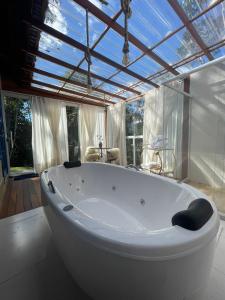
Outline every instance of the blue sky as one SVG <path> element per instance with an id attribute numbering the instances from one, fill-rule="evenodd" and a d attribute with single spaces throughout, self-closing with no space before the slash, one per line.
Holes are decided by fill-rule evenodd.
<path id="1" fill-rule="evenodd" d="M 152 47 L 170 33 L 183 25 L 166 0 L 134 0 L 131 2 L 132 12 L 132 16 L 129 22 L 129 31 L 146 45 Z M 72 0 L 60 0 L 59 4 L 53 0 L 49 0 L 49 9 L 56 15 L 55 20 L 52 24 L 46 19 L 46 23 L 61 32 L 77 40 L 83 44 L 86 44 L 85 18 L 85 10 Z M 56 57 L 72 64 L 77 65 L 83 57 L 83 53 L 60 41 L 51 37 L 46 34 L 42 34 L 39 47 L 41 51 Z M 174 64 L 183 58 L 177 54 L 177 50 L 182 44 L 186 49 L 188 55 L 194 54 L 189 46 L 183 42 L 182 38 L 186 28 L 170 38 L 154 50 L 161 57 L 169 64 Z M 115 61 L 121 64 L 122 57 L 123 38 L 111 28 L 103 39 L 98 45 L 95 50 Z M 144 77 L 146 77 L 162 69 L 162 67 L 154 61 L 149 56 L 145 56 L 136 63 L 128 68 Z M 70 70 L 37 58 L 36 67 L 64 77 Z M 107 26 L 90 14 L 90 43 L 92 45 L 104 30 Z M 116 69 L 92 57 L 93 64 L 92 67 L 92 72 L 108 77 L 115 73 Z M 108 0 L 109 6 L 102 5 L 98 0 L 89 0 L 112 18 L 120 8 L 120 0 Z M 122 72 L 112 79 L 123 84 L 130 85 L 138 80 Z M 133 60 L 141 55 L 141 51 L 130 43 L 130 59 Z M 198 60 L 180 69 L 180 72 L 185 71 L 202 63 L 208 62 L 206 57 L 201 60 Z M 210 24 L 212 14 L 224 14 L 224 6 L 218 7 L 208 16 L 209 30 L 212 22 Z M 60 83 L 56 80 L 47 78 L 36 74 L 34 79 L 43 80 L 56 85 Z M 119 90 L 115 87 L 104 83 L 101 88 L 115 92 Z M 124 25 L 124 17 L 122 14 L 117 21 L 119 24 Z M 202 9 L 199 5 L 198 0 L 195 0 L 200 13 Z M 217 57 L 223 55 L 223 51 L 215 53 Z M 85 61 L 80 67 L 87 69 L 87 65 Z M 218 38 L 222 38 L 224 34 L 224 27 Z M 149 88 L 145 84 L 143 87 L 143 92 Z M 96 85 L 102 82 L 96 81 Z M 205 5 L 210 4 L 210 0 Z M 189 43 L 195 43 L 193 40 Z"/>

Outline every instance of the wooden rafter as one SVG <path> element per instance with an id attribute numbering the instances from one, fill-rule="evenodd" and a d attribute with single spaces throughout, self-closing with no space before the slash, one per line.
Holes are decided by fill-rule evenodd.
<path id="1" fill-rule="evenodd" d="M 89 100 L 91 99 L 97 101 L 104 103 L 112 104 L 116 103 L 102 98 L 100 98 L 90 95 L 82 93 L 72 90 L 64 88 L 61 88 L 61 92 L 63 92 L 73 94 L 77 96 L 87 98 Z M 50 84 L 37 80 L 32 79 L 31 82 L 32 83 L 49 88 L 58 91 L 59 87 L 59 86 L 54 85 Z"/>
<path id="2" fill-rule="evenodd" d="M 204 51 L 202 50 L 189 56 L 173 64 L 174 69 L 175 69 L 193 61 L 205 55 Z M 219 48 L 223 47 L 225 44 L 225 39 L 221 40 L 221 41 L 214 44 L 206 48 L 210 51 L 214 51 Z M 162 75 L 166 74 L 168 71 L 165 69 L 162 70 L 157 72 L 148 77 L 150 78 L 148 79 L 155 79 Z M 134 88 L 142 84 L 142 82 L 140 81 L 133 84 L 130 87 Z M 119 95 L 123 93 L 124 91 L 122 90 L 118 92 Z M 130 98 L 128 98 L 127 101 L 130 101 Z M 139 97 L 137 96 L 133 97 L 135 98 Z"/>
<path id="3" fill-rule="evenodd" d="M 22 50 L 25 52 L 36 57 L 38 57 L 51 62 L 67 68 L 76 72 L 87 75 L 88 72 L 85 70 L 79 67 L 73 67 L 75 66 L 64 61 L 47 54 L 44 53 L 40 51 L 34 51 Z M 91 72 L 91 75 L 92 77 L 105 82 L 112 85 L 131 92 L 136 94 L 140 94 L 140 92 L 121 84 Z"/>
<path id="4" fill-rule="evenodd" d="M 90 12 L 100 20 L 109 26 L 115 31 L 122 36 L 124 36 L 125 32 L 124 28 L 121 25 L 114 21 L 110 17 L 97 7 L 89 1 L 87 0 L 74 0 L 74 3 L 75 2 L 84 8 L 89 10 Z M 176 75 L 180 74 L 175 70 L 166 62 L 156 54 L 138 39 L 133 35 L 130 33 L 128 33 L 128 37 L 130 42 L 143 52 L 150 57 L 159 64 L 175 75 Z"/>
<path id="5" fill-rule="evenodd" d="M 194 26 L 189 20 L 187 16 L 184 11 L 180 5 L 177 1 L 178 0 L 168 0 L 168 2 L 181 20 L 188 30 L 198 45 L 199 45 L 200 49 L 202 49 L 209 60 L 213 60 L 214 59 L 211 53 L 206 49 L 207 47 L 206 45 L 198 33 Z"/>
<path id="6" fill-rule="evenodd" d="M 191 24 L 193 22 L 217 6 L 225 0 L 216 0 L 207 7 L 207 8 L 191 19 L 189 20 Z M 185 25 L 184 24 L 169 34 L 167 35 L 161 40 L 151 47 L 151 50 L 153 50 L 162 44 L 166 41 L 184 28 L 185 28 Z M 164 69 L 146 77 L 151 80 L 152 80 L 159 77 L 167 72 L 166 69 Z M 147 54 L 143 53 L 134 60 L 128 64 L 127 68 L 128 67 L 134 64 Z M 111 75 L 108 79 L 112 79 L 115 76 L 121 72 L 122 71 L 118 70 L 116 72 Z M 128 87 L 136 88 L 134 87 L 138 86 L 141 82 L 142 81 L 139 81 Z M 171 66 L 175 69 L 176 69 L 176 65 Z M 123 92 L 123 90 L 122 90 L 118 93 Z M 97 86 L 99 87 L 103 86 L 101 85 Z"/>
<path id="7" fill-rule="evenodd" d="M 22 68 L 24 71 L 33 73 L 37 73 L 41 75 L 55 79 L 63 82 L 65 79 L 65 77 L 60 76 L 43 70 L 27 66 Z M 126 98 L 104 90 L 96 88 L 93 88 L 94 91 L 104 94 L 111 96 L 109 97 L 118 98 L 124 100 L 126 100 Z M 72 80 L 71 79 L 67 82 L 75 86 L 80 86 L 78 87 L 86 88 L 86 84 L 84 83 L 78 82 L 80 81 Z"/>
<path id="8" fill-rule="evenodd" d="M 34 95 L 49 98 L 57 100 L 61 100 L 76 103 L 82 103 L 91 105 L 104 107 L 106 105 L 100 102 L 96 102 L 79 98 L 74 97 L 66 95 L 59 94 L 55 92 L 48 91 L 40 88 L 32 87 L 27 88 L 23 87 L 9 87 L 8 89 L 6 85 L 4 88 L 4 90 L 12 92 L 23 93 L 21 94 Z"/>
<path id="9" fill-rule="evenodd" d="M 92 47 L 90 48 L 93 50 L 95 49 L 100 42 L 104 37 L 109 30 L 110 28 L 110 26 L 107 26 L 94 43 Z M 69 78 L 70 79 L 76 71 L 77 68 L 81 66 L 81 65 L 85 60 L 85 55 L 79 62 L 77 65 L 77 67 L 75 67 L 73 72 L 71 74 Z M 114 21 L 115 21 L 119 18 L 122 13 L 122 9 L 121 9 L 114 15 L 113 20 Z M 65 81 L 62 87 L 64 87 L 67 81 Z M 90 73 L 90 74 L 93 78 L 92 73 Z M 103 80 L 103 82 L 105 82 L 110 83 L 108 82 Z M 138 91 L 134 92 L 137 93 L 137 92 Z M 100 80 L 102 80 L 101 78 Z"/>
<path id="10" fill-rule="evenodd" d="M 47 25 L 35 19 L 31 19 L 33 20 L 24 20 L 26 21 L 24 22 L 40 31 L 44 32 L 60 40 L 65 43 L 69 44 L 71 46 L 80 50 L 81 51 L 86 52 L 87 48 L 86 46 L 79 42 Z M 90 54 L 94 57 L 114 67 L 135 78 L 155 87 L 159 87 L 158 85 L 154 83 L 140 75 L 134 72 L 119 64 L 98 52 L 90 49 Z"/>

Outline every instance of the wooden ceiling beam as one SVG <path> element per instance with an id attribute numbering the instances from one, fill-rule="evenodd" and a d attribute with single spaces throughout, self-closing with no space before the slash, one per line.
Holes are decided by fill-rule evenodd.
<path id="1" fill-rule="evenodd" d="M 41 75 L 55 79 L 60 81 L 63 82 L 65 81 L 65 77 L 60 76 L 43 70 L 32 67 L 27 66 L 22 68 L 24 71 L 33 73 L 37 73 Z M 109 92 L 101 89 L 95 88 L 93 86 L 92 90 L 100 93 L 108 95 L 114 98 L 118 98 L 124 100 L 126 100 L 126 98 Z M 67 82 L 73 85 L 79 86 L 83 88 L 87 88 L 86 84 L 82 83 L 81 82 L 70 79 L 68 79 Z"/>
<path id="2" fill-rule="evenodd" d="M 94 50 L 110 29 L 110 28 L 111 27 L 107 26 L 100 35 L 91 47 L 92 50 Z M 113 16 L 113 20 L 115 21 L 119 18 L 123 11 L 122 12 L 122 8 Z M 80 67 L 81 65 L 85 60 L 85 54 L 82 59 L 79 62 L 76 67 Z M 75 71 L 73 71 L 70 76 L 69 79 L 72 77 Z M 66 81 L 65 81 L 62 87 L 64 87 L 66 83 Z"/>
<path id="3" fill-rule="evenodd" d="M 200 48 L 200 49 L 204 51 L 205 55 L 207 56 L 209 60 L 213 60 L 214 58 L 211 53 L 207 50 L 207 46 L 206 45 L 200 36 L 192 23 L 188 18 L 183 9 L 180 5 L 177 0 L 168 0 L 168 2 L 175 12 L 180 19 L 186 27 Z"/>
<path id="4" fill-rule="evenodd" d="M 225 0 L 217 0 L 212 3 L 204 10 L 188 21 L 193 22 L 202 16 L 207 13 L 214 8 L 224 1 Z M 185 25 L 184 24 L 169 34 L 167 35 L 161 40 L 155 44 L 151 48 L 151 50 L 153 50 L 162 44 L 166 41 L 184 28 L 185 28 Z M 163 69 L 154 74 L 150 75 L 147 77 L 145 78 L 152 80 L 158 77 L 158 73 L 159 74 L 163 72 L 166 73 L 165 70 L 167 69 Z M 147 54 L 143 53 L 131 62 L 129 63 L 127 67 L 128 67 L 134 64 Z M 121 72 L 122 71 L 116 71 L 115 73 L 111 75 L 108 79 L 112 79 L 115 76 Z M 128 87 L 132 88 L 130 87 L 134 88 L 140 84 L 140 81 L 139 81 L 134 84 Z M 172 65 L 173 68 L 176 69 L 175 65 Z M 118 92 L 122 92 L 122 90 Z M 209 50 L 212 51 L 212 49 Z"/>
<path id="5" fill-rule="evenodd" d="M 205 55 L 202 49 L 200 51 L 189 56 L 173 64 L 173 66 L 175 69 L 193 61 Z M 219 48 L 223 47 L 225 44 L 225 39 L 222 40 L 206 48 L 210 51 L 214 51 Z M 167 73 L 167 70 L 165 69 L 160 71 L 159 71 L 148 77 L 151 79 L 153 79 L 158 78 L 158 77 Z M 131 87 L 135 87 L 141 85 L 141 81 L 140 81 L 136 83 L 132 85 L 131 86 Z M 136 97 L 129 98 L 125 101 L 130 101 L 130 99 L 135 98 L 139 97 L 138 96 L 134 96 Z M 124 91 L 121 90 L 118 94 L 122 93 Z"/>
<path id="6" fill-rule="evenodd" d="M 61 88 L 60 92 L 64 92 L 76 95 L 76 96 L 88 98 L 90 98 L 86 100 L 88 100 L 90 99 L 104 103 L 113 104 L 115 104 L 115 102 L 114 102 L 93 96 L 78 92 L 69 89 L 63 88 Z M 32 79 L 31 82 L 32 83 L 49 88 L 53 89 L 58 91 L 59 87 L 59 86 L 54 85 L 50 84 L 37 80 Z"/>
<path id="7" fill-rule="evenodd" d="M 84 52 L 84 54 L 87 50 L 87 47 L 76 40 L 64 34 L 45 24 L 35 19 L 31 19 L 33 20 L 24 20 L 24 22 L 36 29 L 40 31 L 44 32 L 54 37 L 67 44 Z M 90 55 L 117 69 L 119 69 L 125 73 L 135 78 L 155 87 L 159 87 L 158 85 L 142 76 L 134 72 L 119 64 L 98 52 L 94 50 L 90 49 Z"/>
<path id="8" fill-rule="evenodd" d="M 89 1 L 87 0 L 72 0 L 81 6 L 86 9 L 96 17 L 103 22 L 109 26 L 115 31 L 119 34 L 124 37 L 125 33 L 125 29 L 119 24 L 97 7 Z M 161 58 L 144 44 L 138 39 L 133 35 L 130 33 L 128 33 L 128 37 L 130 42 L 156 62 L 162 66 L 175 75 L 177 75 L 180 73 L 175 70 L 165 61 Z"/>
<path id="9" fill-rule="evenodd" d="M 40 51 L 30 50 L 31 51 L 23 49 L 24 52 L 33 56 L 38 57 L 51 62 L 59 65 L 69 69 L 76 72 L 87 75 L 88 73 L 87 71 L 79 67 L 77 67 L 71 64 L 59 59 L 47 54 Z M 140 94 L 140 92 L 121 84 L 106 78 L 91 72 L 90 74 L 92 78 L 94 78 L 100 80 L 109 84 L 120 88 L 136 94 Z"/>
<path id="10" fill-rule="evenodd" d="M 43 89 L 32 87 L 27 88 L 23 87 L 8 87 L 10 88 L 5 87 L 4 90 L 6 91 L 20 93 L 29 95 L 33 95 L 43 97 L 49 98 L 54 100 L 69 101 L 67 102 L 78 103 L 87 104 L 97 106 L 105 107 L 105 104 L 98 102 L 90 101 L 74 97 L 66 95 L 59 94 L 54 92 L 47 91 Z"/>

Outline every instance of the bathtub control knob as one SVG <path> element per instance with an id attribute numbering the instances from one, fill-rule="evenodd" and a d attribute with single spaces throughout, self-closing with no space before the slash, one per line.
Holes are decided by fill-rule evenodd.
<path id="1" fill-rule="evenodd" d="M 73 205 L 67 205 L 62 209 L 65 211 L 69 211 L 73 209 Z"/>

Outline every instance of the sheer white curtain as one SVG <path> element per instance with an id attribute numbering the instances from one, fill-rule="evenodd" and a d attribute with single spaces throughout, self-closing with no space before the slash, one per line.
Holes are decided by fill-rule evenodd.
<path id="1" fill-rule="evenodd" d="M 91 146 L 96 147 L 98 147 L 100 141 L 104 142 L 103 143 L 103 146 L 105 146 L 105 109 L 101 107 L 97 107 L 90 105 L 82 104 L 81 106 L 80 104 L 79 117 L 79 137 L 80 141 L 81 161 L 84 162 L 85 160 L 85 154 L 87 147 Z"/>
<path id="2" fill-rule="evenodd" d="M 108 106 L 107 115 L 107 146 L 110 147 L 115 148 L 119 148 L 120 150 L 120 164 L 122 165 L 126 165 L 127 163 L 126 142 L 126 128 L 125 124 L 126 110 L 125 103 L 123 102 L 116 103 L 118 104 Z"/>
<path id="3" fill-rule="evenodd" d="M 60 164 L 67 160 L 68 160 L 68 147 L 67 126 L 67 122 L 66 109 L 65 105 L 61 102 L 57 100 L 51 99 L 47 99 L 42 97 L 32 96 L 32 144 L 34 167 L 36 172 L 40 172 L 49 167 Z"/>
<path id="4" fill-rule="evenodd" d="M 155 138 L 162 135 L 165 145 L 162 147 L 174 149 L 173 151 L 176 159 L 175 173 L 174 175 L 179 178 L 181 172 L 182 158 L 182 154 L 181 150 L 182 144 L 182 125 L 183 117 L 182 119 L 183 105 L 183 95 L 165 86 L 161 86 L 160 88 L 152 90 L 145 95 L 144 114 L 143 145 L 152 144 Z M 165 151 L 163 156 L 164 164 L 164 168 L 169 170 L 173 169 L 174 161 L 173 157 L 169 151 Z M 143 155 L 143 164 L 147 166 L 150 162 L 150 157 L 148 147 L 144 146 Z M 182 90 L 183 84 L 179 82 L 175 82 L 171 84 L 177 89 Z"/>
<path id="5" fill-rule="evenodd" d="M 144 110 L 143 133 L 143 165 L 147 166 L 150 162 L 150 152 L 147 145 L 148 145 L 153 143 L 155 138 L 158 136 L 163 134 L 163 89 L 161 86 L 160 88 L 151 90 L 145 95 Z"/>

